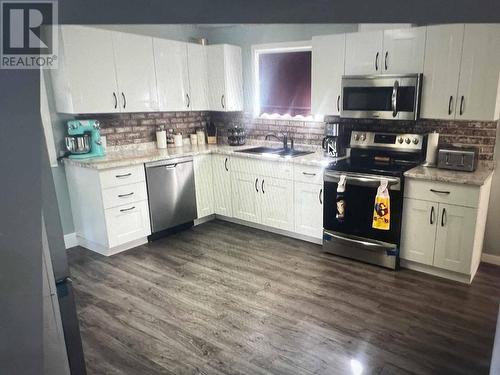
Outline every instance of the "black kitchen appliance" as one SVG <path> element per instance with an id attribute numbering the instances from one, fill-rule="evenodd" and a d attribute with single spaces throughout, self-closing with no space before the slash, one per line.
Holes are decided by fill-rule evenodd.
<path id="1" fill-rule="evenodd" d="M 324 172 L 324 227 L 323 248 L 327 252 L 375 264 L 394 269 L 398 268 L 400 238 L 403 204 L 404 172 L 422 163 L 425 157 L 425 136 L 413 134 L 398 134 L 352 131 L 350 141 L 351 153 L 349 158 L 330 163 Z M 375 198 L 382 179 L 387 179 L 390 199 L 390 224 L 388 230 L 375 229 L 372 227 Z M 345 176 L 345 190 L 342 194 L 345 208 L 342 220 L 337 219 L 337 189 L 341 176 Z"/>
<path id="2" fill-rule="evenodd" d="M 338 123 L 327 123 L 325 126 L 324 137 L 322 141 L 322 147 L 326 156 L 335 157 L 342 157 L 346 155 L 346 151 L 349 143 L 349 131 L 346 130 L 344 126 Z"/>

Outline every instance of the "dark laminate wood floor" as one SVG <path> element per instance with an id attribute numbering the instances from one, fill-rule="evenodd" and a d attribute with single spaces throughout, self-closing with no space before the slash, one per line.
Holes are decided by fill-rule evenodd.
<path id="1" fill-rule="evenodd" d="M 407 270 L 395 272 L 322 253 L 319 246 L 269 233 L 220 221 L 213 221 L 165 239 L 107 258 L 81 248 L 70 250 L 70 266 L 75 288 L 88 374 L 353 374 L 353 360 L 363 366 L 363 374 L 487 374 L 489 366 L 500 294 L 500 268 L 483 264 L 472 285 L 468 286 Z"/>

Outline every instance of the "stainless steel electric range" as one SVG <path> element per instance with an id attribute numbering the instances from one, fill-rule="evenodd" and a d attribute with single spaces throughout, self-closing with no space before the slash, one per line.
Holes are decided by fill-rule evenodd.
<path id="1" fill-rule="evenodd" d="M 399 134 L 352 131 L 350 141 L 351 153 L 349 158 L 332 163 L 324 170 L 324 224 L 323 247 L 326 252 L 394 269 L 399 267 L 399 250 L 403 204 L 404 172 L 422 163 L 425 155 L 426 136 L 415 134 Z M 390 216 L 388 228 L 378 229 L 373 227 L 374 206 L 378 188 L 383 180 L 387 180 L 390 203 Z M 342 176 L 345 176 L 345 191 L 339 193 L 337 188 Z M 343 208 L 343 215 L 339 217 L 337 203 L 342 198 Z"/>

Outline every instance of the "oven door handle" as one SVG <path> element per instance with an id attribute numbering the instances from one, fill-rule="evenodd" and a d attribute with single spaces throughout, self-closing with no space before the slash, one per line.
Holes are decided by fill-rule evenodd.
<path id="1" fill-rule="evenodd" d="M 383 179 L 388 180 L 388 186 L 395 190 L 400 190 L 400 179 L 395 177 L 384 176 L 380 177 L 375 177 L 371 175 L 344 173 L 325 171 L 324 176 L 324 181 L 329 182 L 339 182 L 341 174 L 346 176 L 346 183 L 352 183 L 353 185 L 366 186 L 370 186 L 377 187 Z"/>
<path id="2" fill-rule="evenodd" d="M 365 246 L 374 249 L 393 249 L 397 247 L 397 245 L 384 242 L 375 240 L 369 240 L 343 234 L 336 232 L 331 232 L 324 229 L 324 234 L 332 237 L 339 240 L 347 242 Z"/>

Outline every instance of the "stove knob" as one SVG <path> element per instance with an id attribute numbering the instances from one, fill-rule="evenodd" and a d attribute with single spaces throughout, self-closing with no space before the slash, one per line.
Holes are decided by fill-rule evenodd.
<path id="1" fill-rule="evenodd" d="M 418 138 L 414 138 L 413 140 L 413 144 L 417 145 L 419 143 L 419 139 Z"/>
<path id="2" fill-rule="evenodd" d="M 405 141 L 407 144 L 410 144 L 411 142 L 410 138 L 406 138 Z"/>
<path id="3" fill-rule="evenodd" d="M 365 141 L 366 139 L 366 134 L 363 133 L 360 138 L 361 141 Z"/>
<path id="4" fill-rule="evenodd" d="M 404 141 L 403 137 L 399 137 L 398 140 L 398 141 L 401 145 Z"/>
<path id="5" fill-rule="evenodd" d="M 355 133 L 354 136 L 354 140 L 357 141 L 359 140 L 359 134 Z"/>

